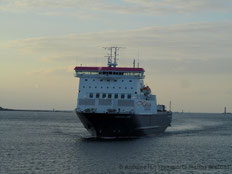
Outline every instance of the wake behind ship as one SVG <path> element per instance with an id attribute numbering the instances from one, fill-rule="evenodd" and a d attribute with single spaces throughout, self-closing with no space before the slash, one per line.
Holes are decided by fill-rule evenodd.
<path id="1" fill-rule="evenodd" d="M 79 88 L 76 113 L 86 129 L 89 131 L 92 136 L 99 138 L 118 138 L 140 136 L 161 133 L 163 133 L 171 123 L 172 119 L 172 112 L 166 110 L 164 105 L 157 105 L 156 96 L 157 95 L 151 94 L 151 89 L 147 86 L 144 85 L 144 68 L 135 67 L 135 61 L 133 67 L 117 67 L 117 58 L 119 47 L 108 47 L 106 48 L 109 52 L 108 59 L 108 67 L 85 67 L 79 66 L 75 67 L 76 77 L 80 77 L 79 84 Z"/>

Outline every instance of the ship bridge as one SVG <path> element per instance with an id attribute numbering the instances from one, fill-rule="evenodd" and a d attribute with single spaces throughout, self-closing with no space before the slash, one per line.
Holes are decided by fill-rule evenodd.
<path id="1" fill-rule="evenodd" d="M 109 50 L 108 59 L 108 67 L 96 67 L 78 66 L 74 68 L 75 72 L 75 76 L 80 78 L 79 80 L 78 101 L 78 105 L 77 109 L 81 112 L 112 113 L 131 113 L 156 114 L 157 110 L 156 105 L 156 96 L 151 94 L 150 89 L 144 88 L 144 69 L 139 67 L 135 67 L 135 59 L 133 63 L 133 67 L 117 67 L 117 61 L 118 51 L 119 47 L 110 47 L 105 49 Z"/>
<path id="2" fill-rule="evenodd" d="M 86 67 L 79 66 L 75 67 L 76 77 L 80 77 L 80 78 L 84 77 L 95 78 L 132 78 L 143 79 L 144 77 L 144 70 L 143 68 L 127 67 Z"/>

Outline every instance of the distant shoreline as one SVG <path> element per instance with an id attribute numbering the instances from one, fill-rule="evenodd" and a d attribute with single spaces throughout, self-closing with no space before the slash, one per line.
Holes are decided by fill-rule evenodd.
<path id="1" fill-rule="evenodd" d="M 32 112 L 74 112 L 71 110 L 34 110 L 20 109 L 12 109 L 4 108 L 0 107 L 0 111 L 17 111 Z"/>
<path id="2" fill-rule="evenodd" d="M 0 107 L 0 111 L 17 111 L 32 112 L 73 112 L 73 110 L 36 110 L 20 109 L 12 109 L 4 108 Z M 204 112 L 206 113 L 200 112 L 172 112 L 175 114 L 187 114 L 185 113 L 192 114 L 218 114 L 227 115 L 231 115 L 232 113 L 228 112 L 229 113 L 212 113 L 208 112 L 210 113 Z"/>

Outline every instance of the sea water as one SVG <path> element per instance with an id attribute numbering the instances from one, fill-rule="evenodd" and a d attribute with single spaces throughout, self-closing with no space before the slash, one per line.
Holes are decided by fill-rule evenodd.
<path id="1" fill-rule="evenodd" d="M 160 173 L 210 173 L 232 173 L 232 115 L 217 114 L 181 113 L 173 113 L 173 119 L 172 126 L 168 128 L 164 134 L 153 136 L 132 139 L 98 140 L 91 138 L 86 130 L 78 119 L 74 112 L 33 112 L 11 111 L 0 111 L 0 173 L 4 174 L 37 173 L 52 173 L 109 174 L 117 173 L 121 174 Z"/>

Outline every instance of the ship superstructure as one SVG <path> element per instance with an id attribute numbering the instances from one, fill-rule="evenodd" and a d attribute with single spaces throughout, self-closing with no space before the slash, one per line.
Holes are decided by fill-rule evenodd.
<path id="1" fill-rule="evenodd" d="M 151 94 L 151 89 L 147 86 L 144 85 L 145 72 L 143 68 L 135 67 L 135 63 L 133 67 L 117 67 L 117 59 L 119 47 L 110 47 L 105 49 L 109 50 L 108 61 L 108 67 L 87 67 L 79 66 L 75 67 L 76 77 L 80 77 L 79 84 L 79 88 L 76 112 L 83 124 L 92 135 L 100 138 L 109 137 L 126 137 L 149 134 L 152 133 L 162 132 L 170 125 L 172 112 L 166 112 L 164 105 L 157 105 L 156 99 L 156 95 Z"/>

